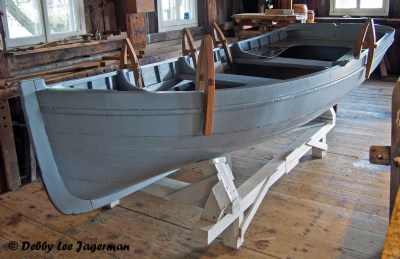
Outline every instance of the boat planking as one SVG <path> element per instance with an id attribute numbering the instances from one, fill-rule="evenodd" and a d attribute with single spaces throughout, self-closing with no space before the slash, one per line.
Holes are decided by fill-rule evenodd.
<path id="1" fill-rule="evenodd" d="M 203 60 L 213 60 L 216 67 L 213 80 L 215 89 L 212 108 L 212 123 L 209 134 L 205 134 L 205 90 L 199 90 L 197 85 L 203 74 L 196 71 L 190 55 L 160 63 L 143 66 L 140 70 L 140 84 L 136 83 L 139 74 L 127 69 L 47 86 L 42 79 L 22 81 L 19 86 L 20 94 L 29 131 L 47 192 L 55 207 L 64 214 L 79 214 L 107 205 L 160 179 L 167 176 L 182 166 L 209 159 L 264 141 L 276 135 L 301 126 L 328 110 L 350 92 L 363 83 L 369 74 L 367 66 L 372 70 L 377 67 L 394 38 L 394 30 L 389 27 L 370 24 L 369 28 L 361 24 L 296 24 L 250 39 L 237 42 L 229 47 L 233 60 L 230 67 L 225 49 L 204 47 Z"/>

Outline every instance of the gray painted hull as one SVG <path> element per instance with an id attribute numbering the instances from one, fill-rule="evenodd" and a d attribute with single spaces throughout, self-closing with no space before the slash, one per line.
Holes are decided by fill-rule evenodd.
<path id="1" fill-rule="evenodd" d="M 216 157 L 244 147 L 259 143 L 275 135 L 302 125 L 313 119 L 337 103 L 352 90 L 361 84 L 365 79 L 366 51 L 360 57 L 347 62 L 345 66 L 334 66 L 303 76 L 286 80 L 278 80 L 241 76 L 239 81 L 237 75 L 216 75 L 224 85 L 237 85 L 240 80 L 244 82 L 240 87 L 218 89 L 216 93 L 215 110 L 212 136 L 203 136 L 203 93 L 194 91 L 121 91 L 101 89 L 70 89 L 64 83 L 59 87 L 47 88 L 41 80 L 23 81 L 20 85 L 21 97 L 29 130 L 40 165 L 46 189 L 55 207 L 65 214 L 78 214 L 98 208 L 136 191 L 161 178 L 166 176 L 173 170 L 188 164 Z M 125 73 L 116 73 L 103 78 L 88 78 L 81 82 L 90 82 L 90 88 L 100 88 L 95 84 L 103 84 L 112 89 L 127 83 Z M 393 39 L 392 31 L 386 28 L 387 34 L 379 41 L 373 66 L 376 67 Z M 191 68 L 186 65 L 187 59 L 182 58 L 166 66 L 178 68 L 172 77 L 192 77 Z M 75 88 L 80 82 L 74 81 Z M 236 53 L 236 57 L 242 57 L 240 53 Z"/>

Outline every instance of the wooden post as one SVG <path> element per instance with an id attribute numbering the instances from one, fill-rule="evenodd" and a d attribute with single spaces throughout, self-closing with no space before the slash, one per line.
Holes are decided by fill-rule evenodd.
<path id="1" fill-rule="evenodd" d="M 129 12 L 133 10 L 130 9 L 132 5 L 131 0 L 123 0 L 119 1 L 115 1 L 117 27 L 123 31 L 127 31 L 127 36 L 130 40 L 138 55 L 141 56 L 143 55 L 147 42 L 148 26 L 146 22 L 146 16 L 141 8 L 138 9 L 139 13 Z"/>
<path id="2" fill-rule="evenodd" d="M 4 99 L 0 101 L 0 121 L 1 119 L 0 128 L 0 145 L 3 164 L 5 175 L 7 188 L 10 190 L 14 190 L 18 188 L 21 184 L 15 145 L 10 111 L 8 99 Z"/>
<path id="3" fill-rule="evenodd" d="M 281 0 L 281 9 L 292 9 L 293 4 L 293 0 Z"/>
<path id="4" fill-rule="evenodd" d="M 370 146 L 369 159 L 370 163 L 374 164 L 387 165 L 391 165 L 390 182 L 390 215 L 392 214 L 394 207 L 396 197 L 400 184 L 400 77 L 394 87 L 392 98 L 392 106 L 391 147 L 387 146 Z"/>
<path id="5" fill-rule="evenodd" d="M 393 92 L 392 99 L 392 116 L 391 145 L 391 162 L 390 185 L 390 215 L 392 214 L 395 202 L 396 196 L 400 183 L 400 164 L 397 160 L 400 156 L 400 78 L 395 85 Z"/>
<path id="6" fill-rule="evenodd" d="M 110 0 L 107 0 L 104 5 L 104 30 L 107 31 L 113 31 L 117 30 L 116 20 L 115 13 L 115 8 L 114 1 Z"/>
<path id="7" fill-rule="evenodd" d="M 147 36 L 148 32 L 144 13 L 127 13 L 126 16 L 127 31 L 127 35 L 131 42 L 134 48 L 138 51 L 139 55 L 143 55 L 146 47 L 147 41 Z"/>
<path id="8" fill-rule="evenodd" d="M 6 51 L 5 38 L 2 15 L 3 17 L 4 13 L 0 10 L 0 78 L 4 79 L 5 78 L 9 78 L 10 76 L 10 72 L 8 64 L 8 60 L 6 56 L 5 58 L 5 49 Z"/>
<path id="9" fill-rule="evenodd" d="M 212 25 L 214 21 L 215 23 L 218 19 L 217 12 L 217 7 L 216 0 L 206 0 L 206 22 L 205 20 L 206 29 L 207 33 L 211 34 L 213 28 Z"/>
<path id="10" fill-rule="evenodd" d="M 101 10 L 102 12 L 102 6 L 99 4 L 91 4 L 89 5 L 90 23 L 91 31 L 94 36 L 98 35 L 97 34 L 102 32 L 102 15 Z"/>

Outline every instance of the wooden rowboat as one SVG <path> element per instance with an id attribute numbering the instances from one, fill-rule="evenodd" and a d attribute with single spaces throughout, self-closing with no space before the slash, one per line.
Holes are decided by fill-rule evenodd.
<path id="1" fill-rule="evenodd" d="M 166 62 L 149 65 L 133 71 L 123 70 L 47 86 L 42 79 L 22 81 L 19 88 L 28 127 L 41 170 L 45 187 L 55 207 L 65 214 L 76 214 L 86 212 L 111 203 L 164 177 L 182 166 L 219 156 L 244 147 L 259 143 L 275 135 L 303 125 L 335 105 L 352 90 L 361 84 L 369 74 L 367 63 L 371 71 L 377 66 L 393 40 L 394 29 L 369 23 L 367 25 L 351 24 L 296 24 L 259 37 L 239 42 L 229 47 L 213 49 L 210 37 L 205 37 L 195 69 L 190 55 Z M 122 52 L 129 51 L 133 66 L 138 66 L 128 43 Z M 273 56 L 264 57 L 268 49 L 281 48 Z M 214 61 L 216 66 L 225 67 L 225 74 L 213 68 Z M 311 53 L 304 56 L 303 52 Z"/>

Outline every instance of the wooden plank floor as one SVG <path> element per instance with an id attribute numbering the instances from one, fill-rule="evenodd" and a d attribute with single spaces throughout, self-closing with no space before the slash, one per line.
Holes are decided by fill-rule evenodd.
<path id="1" fill-rule="evenodd" d="M 328 136 L 329 151 L 326 157 L 321 160 L 306 155 L 292 172 L 278 181 L 267 195 L 248 230 L 243 247 L 237 251 L 224 247 L 219 239 L 208 247 L 191 239 L 190 229 L 200 216 L 201 209 L 168 201 L 140 192 L 123 199 L 120 205 L 110 210 L 103 209 L 77 216 L 63 216 L 53 208 L 40 182 L 34 183 L 13 192 L 0 195 L 0 258 L 65 258 L 69 257 L 92 258 L 212 258 L 216 257 L 255 258 L 371 258 L 380 257 L 388 225 L 389 168 L 368 164 L 369 145 L 388 145 L 390 141 L 391 91 L 394 84 L 377 81 L 368 81 L 344 100 L 339 106 L 337 125 Z M 234 172 L 238 181 L 259 168 L 297 134 L 288 134 L 265 143 L 236 152 L 232 155 Z M 91 244 L 129 244 L 129 251 L 76 251 L 80 242 Z M 50 252 L 22 248 L 24 240 L 32 245 L 44 241 L 55 246 Z M 198 178 L 199 172 L 181 171 L 174 178 L 189 181 Z M 71 250 L 57 250 L 58 243 L 72 245 Z M 19 246 L 17 250 L 9 250 L 10 241 L 16 241 Z"/>

